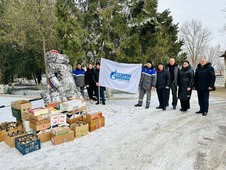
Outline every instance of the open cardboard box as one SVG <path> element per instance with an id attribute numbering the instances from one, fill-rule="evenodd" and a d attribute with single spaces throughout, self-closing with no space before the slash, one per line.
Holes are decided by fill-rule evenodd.
<path id="1" fill-rule="evenodd" d="M 50 135 L 52 135 L 51 138 L 52 143 L 55 145 L 61 144 L 67 142 L 75 140 L 74 139 L 74 131 L 70 130 L 69 133 L 63 135 L 57 136 L 56 136 L 52 134 Z"/>
<path id="2" fill-rule="evenodd" d="M 29 112 L 30 107 L 31 109 L 31 105 L 29 101 L 25 100 L 18 100 L 20 101 L 15 101 L 11 102 L 12 115 L 19 121 L 19 120 L 23 120 L 28 119 L 30 115 L 28 114 Z"/>

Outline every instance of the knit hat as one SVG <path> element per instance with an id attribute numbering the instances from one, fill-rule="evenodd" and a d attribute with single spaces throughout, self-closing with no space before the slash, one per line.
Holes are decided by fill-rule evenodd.
<path id="1" fill-rule="evenodd" d="M 153 61 L 149 60 L 146 62 L 152 64 L 152 62 Z"/>

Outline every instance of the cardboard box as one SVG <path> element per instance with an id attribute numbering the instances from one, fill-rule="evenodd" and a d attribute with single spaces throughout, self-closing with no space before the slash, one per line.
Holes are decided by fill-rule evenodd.
<path id="1" fill-rule="evenodd" d="M 90 122 L 94 120 L 98 119 L 102 117 L 102 112 L 98 111 L 96 112 L 88 112 L 84 113 L 83 118 L 84 121 Z"/>
<path id="2" fill-rule="evenodd" d="M 38 125 L 47 124 L 51 122 L 49 121 L 51 120 L 47 119 L 41 121 L 37 121 L 33 119 L 30 119 L 30 123 L 31 123 L 37 126 Z"/>
<path id="3" fill-rule="evenodd" d="M 5 123 L 0 124 L 0 142 L 4 141 L 5 140 L 3 136 L 4 135 L 6 131 L 4 126 L 8 123 L 7 122 L 3 122 Z"/>
<path id="4" fill-rule="evenodd" d="M 4 139 L 3 138 L 3 133 L 2 135 L 3 131 L 1 129 L 0 132 L 0 141 L 1 143 Z"/>
<path id="5" fill-rule="evenodd" d="M 59 125 L 58 124 L 58 114 L 54 114 L 56 115 L 49 115 L 51 126 Z"/>
<path id="6" fill-rule="evenodd" d="M 39 116 L 44 114 L 48 114 L 49 112 L 48 108 L 38 108 L 34 109 L 30 109 L 29 112 L 31 115 L 35 116 Z"/>
<path id="7" fill-rule="evenodd" d="M 15 120 L 24 120 L 28 119 L 30 115 L 27 113 L 29 113 L 29 109 L 31 108 L 30 102 L 26 100 L 18 100 L 20 101 L 15 101 L 11 102 L 12 115 L 17 119 Z"/>
<path id="8" fill-rule="evenodd" d="M 83 117 L 81 115 L 75 115 L 75 114 L 70 118 L 67 117 L 67 122 L 68 124 L 72 124 L 78 121 L 80 121 L 83 120 Z M 74 115 L 75 115 L 75 116 Z"/>
<path id="9" fill-rule="evenodd" d="M 46 119 L 41 121 L 37 121 L 33 119 L 30 119 L 30 126 L 32 129 L 36 131 L 43 130 L 50 128 L 50 123 L 49 119 Z"/>
<path id="10" fill-rule="evenodd" d="M 104 127 L 105 125 L 105 119 L 104 115 L 101 119 L 101 127 Z"/>
<path id="11" fill-rule="evenodd" d="M 81 137 L 88 134 L 89 132 L 89 127 L 88 123 L 85 124 L 81 126 L 76 126 L 78 125 L 74 123 L 74 124 L 71 125 L 71 128 L 74 132 L 74 137 L 76 138 Z"/>
<path id="12" fill-rule="evenodd" d="M 4 141 L 5 140 L 5 136 L 4 138 L 6 131 L 7 130 L 0 130 L 0 142 Z"/>
<path id="13" fill-rule="evenodd" d="M 74 131 L 70 130 L 69 133 L 63 135 L 57 136 L 56 136 L 52 134 L 51 139 L 52 143 L 55 145 L 61 144 L 67 142 L 75 140 L 74 139 Z"/>
<path id="14" fill-rule="evenodd" d="M 24 134 L 11 137 L 7 135 L 5 135 L 5 142 L 8 146 L 12 148 L 15 147 L 15 138 L 23 136 L 25 136 L 27 133 Z"/>
<path id="15" fill-rule="evenodd" d="M 67 118 L 66 114 L 59 114 L 58 117 L 58 124 L 62 124 L 66 123 L 66 116 Z"/>
<path id="16" fill-rule="evenodd" d="M 69 133 L 70 129 L 71 128 L 67 127 L 63 126 L 64 127 L 56 127 L 52 129 L 52 134 L 56 136 L 58 136 L 63 135 Z"/>
<path id="17" fill-rule="evenodd" d="M 84 103 L 82 99 L 73 99 L 75 100 L 71 100 L 61 103 L 60 106 L 60 110 L 62 111 L 66 111 L 68 112 L 76 110 L 85 109 L 87 108 L 82 106 L 85 106 L 85 101 Z"/>
<path id="18" fill-rule="evenodd" d="M 41 121 L 49 118 L 49 115 L 47 114 L 43 114 L 38 116 L 30 115 L 30 118 L 36 120 L 37 121 Z"/>
<path id="19" fill-rule="evenodd" d="M 100 119 L 91 120 L 93 121 L 89 122 L 89 131 L 91 132 L 95 130 L 100 128 L 101 126 L 101 119 L 99 118 Z"/>
<path id="20" fill-rule="evenodd" d="M 0 132 L 0 136 L 3 136 L 0 138 L 1 140 L 0 141 L 4 141 L 5 140 L 5 136 L 9 133 L 10 134 L 14 132 L 15 132 L 19 131 L 17 130 L 22 131 L 23 129 L 22 125 L 18 125 L 17 127 L 9 130 L 4 129 L 6 130 L 1 130 Z"/>
<path id="21" fill-rule="evenodd" d="M 69 111 L 68 112 L 73 114 L 78 113 L 84 111 L 88 110 L 87 109 L 86 106 L 81 106 L 83 107 L 80 107 L 76 109 Z"/>
<path id="22" fill-rule="evenodd" d="M 28 120 L 30 118 L 30 114 L 29 114 L 28 110 L 25 110 L 22 112 L 21 113 L 22 120 Z"/>
<path id="23" fill-rule="evenodd" d="M 41 131 L 41 133 L 37 134 L 37 135 L 41 142 L 42 143 L 46 142 L 51 140 L 51 130 L 47 131 Z"/>
<path id="24" fill-rule="evenodd" d="M 30 101 L 31 105 L 31 109 L 41 108 L 45 108 L 44 100 L 41 98 L 37 98 L 35 99 Z"/>
<path id="25" fill-rule="evenodd" d="M 62 124 L 66 123 L 66 116 L 67 118 L 66 114 L 64 114 L 60 113 L 60 114 L 49 115 L 51 126 Z"/>

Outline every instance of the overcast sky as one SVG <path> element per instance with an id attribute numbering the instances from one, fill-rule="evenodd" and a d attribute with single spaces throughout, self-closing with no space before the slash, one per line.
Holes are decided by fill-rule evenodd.
<path id="1" fill-rule="evenodd" d="M 211 47 L 212 46 L 216 46 L 220 45 L 221 49 L 221 50 L 225 51 L 226 49 L 226 35 L 225 35 L 221 32 L 220 31 L 222 28 L 225 23 L 226 25 L 226 12 L 222 11 L 226 9 L 226 0 L 158 0 L 158 11 L 161 12 L 166 9 L 170 10 L 174 20 L 174 23 L 179 23 L 179 27 L 180 26 L 186 21 L 191 21 L 191 19 L 196 19 L 202 22 L 203 26 L 207 27 L 212 33 Z"/>

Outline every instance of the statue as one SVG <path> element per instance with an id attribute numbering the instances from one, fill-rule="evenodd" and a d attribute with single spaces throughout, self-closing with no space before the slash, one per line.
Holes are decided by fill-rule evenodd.
<path id="1" fill-rule="evenodd" d="M 69 59 L 67 55 L 61 54 L 56 50 L 52 50 L 48 52 L 47 52 L 45 56 L 46 65 L 47 69 L 48 89 L 48 92 L 44 91 L 41 95 L 46 105 L 47 104 L 55 102 L 66 101 L 70 98 L 82 98 L 82 97 L 81 93 L 77 91 L 76 87 L 72 73 L 72 68 L 70 64 L 69 63 Z"/>

